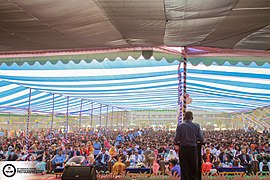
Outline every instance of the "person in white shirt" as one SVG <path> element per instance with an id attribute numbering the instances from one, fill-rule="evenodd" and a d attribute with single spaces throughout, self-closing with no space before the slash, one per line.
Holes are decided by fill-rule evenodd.
<path id="1" fill-rule="evenodd" d="M 216 157 L 218 157 L 219 156 L 221 152 L 220 149 L 217 149 L 216 153 Z"/>
<path id="2" fill-rule="evenodd" d="M 212 155 L 217 156 L 217 150 L 212 143 L 210 146 L 210 150 L 211 154 L 214 154 Z"/>
<path id="3" fill-rule="evenodd" d="M 138 151 L 135 151 L 135 153 L 131 155 L 129 160 L 131 165 L 131 166 L 135 166 L 137 164 L 141 162 L 143 162 L 143 158 L 139 153 L 138 155 Z"/>
<path id="4" fill-rule="evenodd" d="M 176 153 L 173 149 L 170 149 L 169 153 L 165 156 L 165 162 L 169 162 L 169 161 L 174 159 L 178 159 L 178 157 Z"/>

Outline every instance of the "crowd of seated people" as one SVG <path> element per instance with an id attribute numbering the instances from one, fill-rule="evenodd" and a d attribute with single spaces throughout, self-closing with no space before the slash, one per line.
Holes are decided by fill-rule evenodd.
<path id="1" fill-rule="evenodd" d="M 146 129 L 119 131 L 85 129 L 78 132 L 70 132 L 66 134 L 60 131 L 51 132 L 43 130 L 30 131 L 29 136 L 29 150 L 27 151 L 24 131 L 4 131 L 6 136 L 0 137 L 0 159 L 4 161 L 33 161 L 37 162 L 36 167 L 44 173 L 49 171 L 53 171 L 57 166 L 64 167 L 68 160 L 75 156 L 84 156 L 85 158 L 83 165 L 95 165 L 99 171 L 114 171 L 119 174 L 119 169 L 125 169 L 122 167 L 140 167 L 144 166 L 150 168 L 157 167 L 164 173 L 165 166 L 169 166 L 175 172 L 180 172 L 178 164 L 178 148 L 172 143 L 175 135 L 173 131 Z M 254 168 L 254 162 L 257 161 L 259 171 L 263 171 L 266 167 L 270 172 L 270 151 L 268 135 L 268 131 L 264 131 L 264 133 L 260 133 L 253 130 L 248 131 L 240 130 L 233 130 L 229 131 L 204 131 L 205 143 L 205 147 L 202 151 L 202 171 L 207 172 L 215 168 L 222 166 L 244 166 L 249 174 Z"/>
<path id="2" fill-rule="evenodd" d="M 204 172 L 209 172 L 212 168 L 218 169 L 218 167 L 223 167 L 240 166 L 245 168 L 247 174 L 249 174 L 256 170 L 256 166 L 258 165 L 258 170 L 262 173 L 264 166 L 268 172 L 270 169 L 270 150 L 269 146 L 270 140 L 268 130 L 265 129 L 263 133 L 256 132 L 251 128 L 249 128 L 248 131 L 241 130 L 233 131 L 208 131 L 204 132 L 205 140 L 206 140 L 205 149 L 204 153 L 202 157 L 203 161 L 202 170 Z"/>

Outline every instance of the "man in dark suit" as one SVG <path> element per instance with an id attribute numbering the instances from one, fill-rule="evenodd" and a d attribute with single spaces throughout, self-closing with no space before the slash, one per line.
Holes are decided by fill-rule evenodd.
<path id="1" fill-rule="evenodd" d="M 252 166 L 251 164 L 252 158 L 248 153 L 247 155 L 246 149 L 242 149 L 241 152 L 243 153 L 239 155 L 238 158 L 240 162 L 240 165 L 246 168 L 246 169 L 248 176 L 251 172 L 251 168 Z"/>
<path id="2" fill-rule="evenodd" d="M 106 155 L 106 149 L 103 148 L 101 153 L 97 155 L 96 160 L 95 158 L 96 164 L 96 166 L 100 168 L 105 172 L 106 172 L 108 168 L 108 164 L 110 157 L 107 153 Z"/>
<path id="3" fill-rule="evenodd" d="M 80 156 L 81 155 L 79 150 L 77 146 L 75 146 L 74 149 L 70 150 L 68 156 L 69 154 L 69 159 L 75 156 Z"/>
<path id="4" fill-rule="evenodd" d="M 198 178 L 199 171 L 198 156 L 197 144 L 198 140 L 202 145 L 204 142 L 204 140 L 199 124 L 194 123 L 192 122 L 193 118 L 193 114 L 190 110 L 185 113 L 185 121 L 179 125 L 178 126 L 176 130 L 176 135 L 174 140 L 174 144 L 179 146 L 179 156 L 181 171 L 181 180 L 197 180 Z"/>
<path id="5" fill-rule="evenodd" d="M 232 153 L 230 153 L 223 148 L 220 148 L 221 153 L 219 154 L 218 158 L 218 162 L 222 164 L 224 164 L 228 163 L 228 165 L 233 165 L 233 156 L 230 154 Z"/>

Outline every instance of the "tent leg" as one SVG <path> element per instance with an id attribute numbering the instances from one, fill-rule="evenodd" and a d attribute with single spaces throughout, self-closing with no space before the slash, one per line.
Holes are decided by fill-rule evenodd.
<path id="1" fill-rule="evenodd" d="M 32 90 L 30 87 L 29 92 L 29 96 L 28 107 L 28 111 L 27 109 L 28 113 L 26 127 L 26 151 L 30 150 L 29 149 L 29 125 L 30 121 L 31 109 L 31 96 Z"/>
<path id="2" fill-rule="evenodd" d="M 178 66 L 178 114 L 179 112 L 178 117 L 178 126 L 181 122 L 182 124 L 183 117 L 183 113 L 181 97 L 183 92 L 182 91 L 182 81 L 181 66 L 181 61 Z"/>
<path id="3" fill-rule="evenodd" d="M 186 87 L 187 72 L 187 49 L 188 48 L 184 47 L 183 55 L 184 59 L 183 64 L 183 115 L 185 119 L 186 107 L 187 109 L 186 98 L 186 89 L 187 85 Z"/>
<path id="4" fill-rule="evenodd" d="M 54 103 L 55 97 L 53 93 L 52 104 L 52 112 L 51 117 L 50 132 L 50 143 L 52 143 L 52 139 L 53 133 L 52 133 L 54 118 Z"/>
<path id="5" fill-rule="evenodd" d="M 80 108 L 79 121 L 79 132 L 81 129 L 81 125 L 82 117 L 81 119 L 82 113 L 83 99 L 81 99 Z"/>
<path id="6" fill-rule="evenodd" d="M 69 114 L 69 95 L 67 98 L 67 103 L 66 116 L 66 140 L 68 140 L 68 127 L 69 119 L 68 114 L 69 116 L 68 112 Z"/>

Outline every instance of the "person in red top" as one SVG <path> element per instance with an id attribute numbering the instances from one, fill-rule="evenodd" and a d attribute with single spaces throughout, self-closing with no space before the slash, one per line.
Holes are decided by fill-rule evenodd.
<path id="1" fill-rule="evenodd" d="M 203 173 L 208 172 L 212 169 L 214 161 L 215 161 L 215 157 L 211 152 L 210 148 L 206 148 L 206 152 L 203 156 L 202 158 L 203 162 L 202 167 L 202 171 Z"/>
<path id="2" fill-rule="evenodd" d="M 80 150 L 80 154 L 86 157 L 87 156 L 89 155 L 88 149 L 85 147 L 85 144 L 82 144 Z"/>

